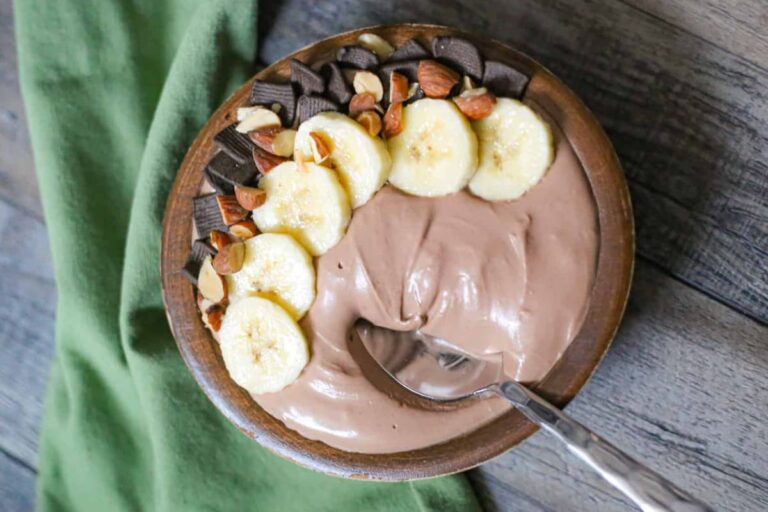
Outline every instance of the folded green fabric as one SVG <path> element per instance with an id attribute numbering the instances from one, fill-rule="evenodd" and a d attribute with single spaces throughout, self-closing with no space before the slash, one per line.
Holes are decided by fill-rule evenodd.
<path id="1" fill-rule="evenodd" d="M 38 500 L 39 510 L 281 510 L 472 510 L 479 507 L 465 479 L 461 476 L 402 484 L 382 484 L 347 481 L 316 474 L 275 457 L 241 434 L 207 401 L 182 362 L 168 328 L 161 301 L 159 267 L 161 221 L 167 194 L 183 154 L 212 111 L 254 71 L 257 10 L 254 1 L 154 0 L 57 0 L 16 0 L 15 7 L 21 78 L 59 291 L 56 334 L 57 354 L 53 367 L 41 442 Z"/>

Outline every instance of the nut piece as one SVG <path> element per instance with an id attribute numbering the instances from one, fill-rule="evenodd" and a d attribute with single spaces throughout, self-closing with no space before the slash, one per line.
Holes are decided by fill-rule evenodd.
<path id="1" fill-rule="evenodd" d="M 380 133 L 382 128 L 382 124 L 380 116 L 376 112 L 372 111 L 365 111 L 358 115 L 355 120 L 363 126 L 371 136 L 375 137 Z"/>
<path id="2" fill-rule="evenodd" d="M 246 240 L 251 238 L 257 235 L 259 231 L 257 227 L 253 221 L 249 220 L 245 220 L 234 224 L 228 228 L 231 234 L 241 240 Z"/>
<path id="3" fill-rule="evenodd" d="M 419 62 L 417 75 L 419 84 L 427 97 L 434 98 L 444 98 L 448 96 L 455 85 L 459 82 L 461 77 L 456 71 L 441 64 L 434 60 L 423 60 Z"/>
<path id="4" fill-rule="evenodd" d="M 464 93 L 471 90 L 475 89 L 476 87 L 472 78 L 466 75 L 464 75 L 462 79 L 461 93 L 463 94 Z"/>
<path id="5" fill-rule="evenodd" d="M 375 74 L 369 71 L 357 71 L 353 80 L 353 88 L 357 94 L 368 93 L 373 95 L 376 102 L 381 101 L 383 97 L 383 86 L 379 77 Z"/>
<path id="6" fill-rule="evenodd" d="M 390 103 L 401 103 L 407 100 L 409 96 L 409 86 L 407 77 L 397 72 L 392 72 L 390 75 L 389 99 Z"/>
<path id="7" fill-rule="evenodd" d="M 384 132 L 385 138 L 391 138 L 399 134 L 403 128 L 402 118 L 403 110 L 403 103 L 394 103 L 389 106 L 384 117 Z"/>
<path id="8" fill-rule="evenodd" d="M 274 168 L 287 160 L 287 159 L 267 152 L 258 147 L 254 147 L 252 154 L 255 165 L 259 172 L 263 174 L 266 174 Z"/>
<path id="9" fill-rule="evenodd" d="M 211 230 L 210 235 L 211 244 L 218 252 L 227 245 L 233 242 L 229 234 L 219 230 Z"/>
<path id="10" fill-rule="evenodd" d="M 289 158 L 293 153 L 296 131 L 291 129 L 287 129 L 277 126 L 272 126 L 256 130 L 249 133 L 249 137 L 254 144 L 265 151 L 278 156 Z"/>
<path id="11" fill-rule="evenodd" d="M 243 242 L 234 242 L 225 246 L 217 253 L 212 262 L 212 266 L 217 273 L 223 275 L 232 274 L 238 271 L 242 268 L 245 254 L 245 246 Z"/>
<path id="12" fill-rule="evenodd" d="M 273 126 L 280 126 L 281 122 L 279 116 L 269 108 L 259 107 L 248 112 L 236 127 L 236 130 L 241 133 L 247 133 L 261 128 Z M 238 111 L 238 116 L 240 115 L 240 111 Z"/>
<path id="13" fill-rule="evenodd" d="M 328 144 L 320 132 L 309 132 L 310 140 L 310 144 L 313 156 L 314 162 L 320 164 L 327 160 L 330 155 L 331 151 Z"/>
<path id="14" fill-rule="evenodd" d="M 485 88 L 479 88 L 470 90 L 453 99 L 460 111 L 469 119 L 474 121 L 482 119 L 490 115 L 496 102 L 496 98 L 494 94 L 490 92 Z"/>
<path id="15" fill-rule="evenodd" d="M 206 325 L 214 332 L 218 332 L 220 330 L 225 310 L 225 308 L 220 305 L 212 305 L 205 310 L 203 314 L 203 320 Z"/>
<path id="16" fill-rule="evenodd" d="M 348 108 L 350 117 L 356 117 L 359 113 L 370 110 L 375 110 L 377 106 L 377 103 L 374 96 L 369 93 L 362 93 L 356 94 L 351 98 Z"/>
<path id="17" fill-rule="evenodd" d="M 216 199 L 223 221 L 227 225 L 231 225 L 245 218 L 248 213 L 248 210 L 244 209 L 239 203 L 235 195 L 217 195 Z"/>
<path id="18" fill-rule="evenodd" d="M 203 298 L 215 304 L 221 304 L 225 302 L 227 297 L 227 287 L 226 282 L 215 270 L 212 264 L 212 260 L 211 256 L 207 256 L 203 262 L 198 277 L 198 289 Z"/>
<path id="19" fill-rule="evenodd" d="M 394 51 L 394 49 L 391 44 L 381 37 L 372 33 L 364 33 L 359 36 L 357 42 L 362 46 L 372 51 L 378 55 L 382 61 L 388 59 Z"/>
<path id="20" fill-rule="evenodd" d="M 295 150 L 294 155 L 294 161 L 297 167 L 300 172 L 309 172 L 306 162 L 304 154 L 299 150 Z"/>
<path id="21" fill-rule="evenodd" d="M 240 206 L 246 210 L 251 211 L 264 204 L 266 200 L 266 192 L 258 188 L 239 185 L 235 185 L 234 190 L 236 199 Z"/>

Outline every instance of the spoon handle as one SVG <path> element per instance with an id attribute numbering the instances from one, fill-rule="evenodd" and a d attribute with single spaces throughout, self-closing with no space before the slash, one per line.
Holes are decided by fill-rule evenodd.
<path id="1" fill-rule="evenodd" d="M 494 388 L 495 392 L 509 401 L 532 421 L 565 443 L 569 450 L 585 462 L 607 481 L 627 496 L 645 512 L 712 512 L 711 508 L 695 499 L 663 477 L 641 464 L 569 417 L 557 408 L 519 383 L 512 381 L 507 381 Z"/>

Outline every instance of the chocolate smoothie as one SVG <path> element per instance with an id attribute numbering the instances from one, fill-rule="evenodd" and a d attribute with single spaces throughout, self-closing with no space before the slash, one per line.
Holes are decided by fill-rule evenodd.
<path id="1" fill-rule="evenodd" d="M 388 453 L 425 447 L 466 433 L 504 413 L 509 408 L 498 398 L 482 399 L 458 410 L 432 411 L 408 407 L 385 395 L 370 383 L 348 351 L 346 335 L 360 316 L 379 326 L 400 330 L 421 329 L 477 355 L 503 351 L 506 371 L 516 380 L 535 383 L 548 373 L 576 335 L 588 308 L 599 248 L 597 213 L 586 176 L 569 142 L 550 119 L 557 143 L 555 160 L 544 179 L 520 199 L 506 202 L 487 202 L 464 191 L 441 198 L 412 197 L 386 185 L 366 205 L 356 210 L 346 235 L 338 245 L 317 259 L 317 298 L 301 324 L 311 346 L 312 358 L 298 380 L 278 393 L 255 395 L 254 399 L 271 414 L 302 435 L 351 452 Z"/>

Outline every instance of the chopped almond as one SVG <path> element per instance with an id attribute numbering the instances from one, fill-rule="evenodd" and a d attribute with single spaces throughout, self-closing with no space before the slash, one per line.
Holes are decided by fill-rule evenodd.
<path id="1" fill-rule="evenodd" d="M 409 97 L 409 86 L 407 77 L 397 72 L 392 72 L 390 76 L 389 99 L 390 103 L 401 103 L 406 101 Z"/>
<path id="2" fill-rule="evenodd" d="M 264 204 L 266 200 L 266 192 L 258 188 L 239 185 L 235 185 L 235 196 L 240 206 L 246 210 L 251 211 Z"/>
<path id="3" fill-rule="evenodd" d="M 215 197 L 220 210 L 223 222 L 227 225 L 231 225 L 241 220 L 247 216 L 248 211 L 241 206 L 234 195 L 219 195 Z"/>
<path id="4" fill-rule="evenodd" d="M 484 87 L 467 91 L 456 97 L 453 100 L 461 112 L 469 119 L 474 121 L 483 119 L 490 115 L 496 102 L 496 98 L 494 94 L 488 91 Z"/>
<path id="5" fill-rule="evenodd" d="M 253 147 L 253 160 L 259 172 L 265 175 L 275 167 L 286 161 L 286 158 L 281 157 L 270 153 L 258 147 Z"/>
<path id="6" fill-rule="evenodd" d="M 402 103 L 395 103 L 390 105 L 384 117 L 384 134 L 386 138 L 391 138 L 397 135 L 402 131 L 403 127 L 402 119 L 403 105 Z"/>
<path id="7" fill-rule="evenodd" d="M 229 227 L 230 233 L 241 240 L 246 240 L 251 238 L 257 235 L 259 231 L 256 225 L 253 221 L 248 220 L 244 220 L 234 224 Z"/>
<path id="8" fill-rule="evenodd" d="M 348 108 L 350 117 L 356 117 L 359 113 L 370 110 L 375 110 L 377 106 L 377 103 L 374 96 L 369 93 L 358 93 L 351 97 Z"/>
<path id="9" fill-rule="evenodd" d="M 212 230 L 210 234 L 211 245 L 218 251 L 227 245 L 233 242 L 229 234 L 218 230 Z"/>
<path id="10" fill-rule="evenodd" d="M 204 313 L 204 320 L 207 325 L 211 328 L 213 332 L 217 332 L 220 330 L 223 318 L 225 312 L 225 308 L 220 305 L 216 304 L 206 309 Z"/>
<path id="11" fill-rule="evenodd" d="M 211 257 L 207 256 L 203 262 L 198 277 L 198 289 L 203 298 L 215 304 L 220 304 L 225 302 L 227 297 L 227 288 L 226 281 L 216 271 L 213 266 Z"/>
<path id="12" fill-rule="evenodd" d="M 448 96 L 455 85 L 460 81 L 461 77 L 456 71 L 434 60 L 420 60 L 417 73 L 419 83 L 426 96 L 432 98 L 444 98 Z"/>
<path id="13" fill-rule="evenodd" d="M 378 135 L 381 131 L 382 127 L 382 122 L 380 116 L 374 111 L 365 111 L 358 115 L 355 120 L 363 126 L 369 134 L 374 137 Z"/>
<path id="14" fill-rule="evenodd" d="M 245 255 L 245 245 L 241 242 L 233 242 L 223 247 L 215 256 L 212 263 L 214 269 L 218 274 L 225 275 L 232 274 L 240 270 L 242 267 Z"/>
<path id="15" fill-rule="evenodd" d="M 327 160 L 330 155 L 331 151 L 327 142 L 325 141 L 323 136 L 318 132 L 309 132 L 311 149 L 315 163 L 320 164 Z"/>

